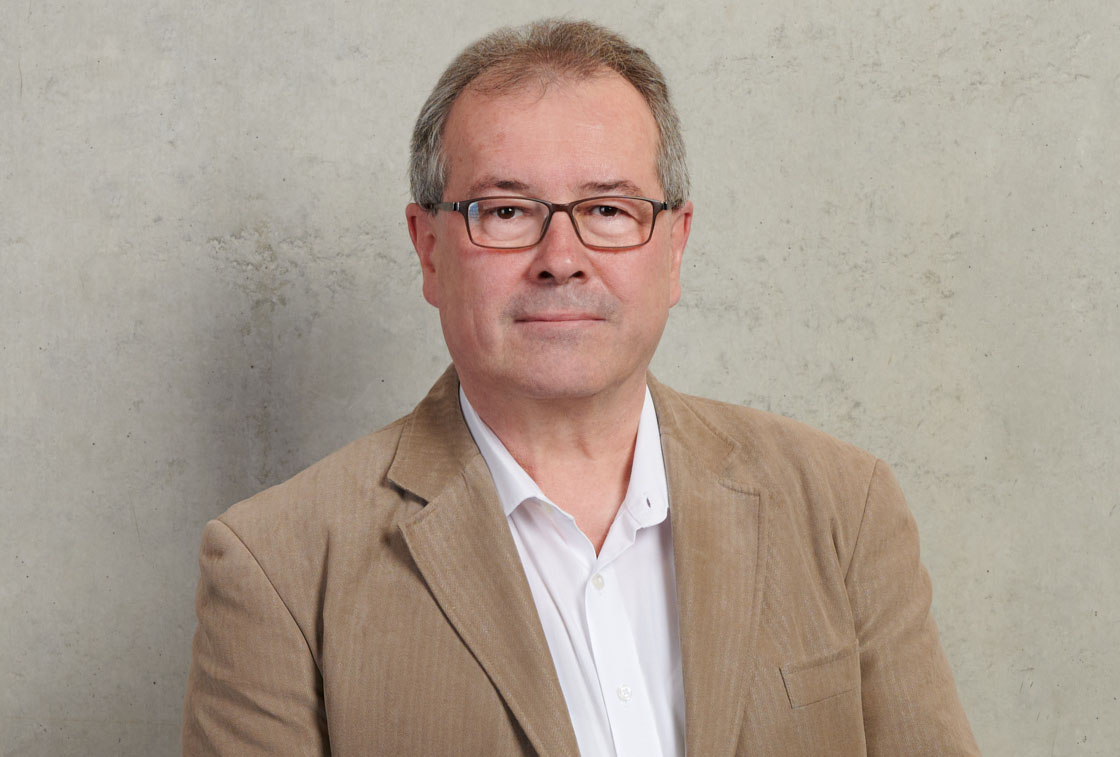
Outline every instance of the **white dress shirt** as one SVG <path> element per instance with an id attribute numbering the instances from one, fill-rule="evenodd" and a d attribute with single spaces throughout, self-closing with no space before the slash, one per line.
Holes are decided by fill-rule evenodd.
<path id="1" fill-rule="evenodd" d="M 672 542 L 665 471 L 656 416 L 648 387 L 640 419 L 628 489 L 599 554 L 571 516 L 551 502 L 478 415 L 460 387 L 460 403 L 467 425 L 489 468 L 514 538 L 545 634 L 581 752 L 585 756 L 684 756 L 684 702 Z"/>

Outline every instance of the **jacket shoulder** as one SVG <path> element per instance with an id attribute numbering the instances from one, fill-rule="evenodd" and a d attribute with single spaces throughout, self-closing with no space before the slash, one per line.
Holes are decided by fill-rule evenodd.
<path id="1" fill-rule="evenodd" d="M 279 545 L 287 540 L 302 541 L 327 536 L 329 531 L 388 515 L 391 521 L 393 505 L 403 505 L 408 497 L 388 481 L 387 473 L 399 443 L 406 416 L 366 436 L 353 441 L 290 478 L 234 505 L 216 519 L 229 527 L 253 552 L 255 543 Z"/>
<path id="2" fill-rule="evenodd" d="M 838 473 L 855 474 L 866 484 L 878 460 L 872 454 L 854 445 L 792 418 L 753 408 L 702 397 L 684 394 L 669 390 L 675 401 L 698 421 L 735 446 L 740 457 L 765 470 L 773 471 L 784 468 L 831 477 Z"/>
<path id="3" fill-rule="evenodd" d="M 700 397 L 685 395 L 659 387 L 665 419 L 661 433 L 677 436 L 677 448 L 688 448 L 698 469 L 718 471 L 720 481 L 731 488 L 762 495 L 769 513 L 801 536 L 795 538 L 798 543 L 814 542 L 820 554 L 833 550 L 841 561 L 846 561 L 860 527 L 877 471 L 887 473 L 886 466 L 866 451 L 798 421 L 777 414 Z"/>

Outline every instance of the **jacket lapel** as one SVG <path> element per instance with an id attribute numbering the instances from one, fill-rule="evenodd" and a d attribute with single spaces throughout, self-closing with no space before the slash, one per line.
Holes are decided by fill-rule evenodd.
<path id="1" fill-rule="evenodd" d="M 765 532 L 764 492 L 735 473 L 733 463 L 739 446 L 707 424 L 676 393 L 650 378 L 649 383 L 657 411 L 669 489 L 686 709 L 686 743 L 688 754 L 709 755 L 733 754 L 742 724 L 748 669 L 757 628 L 762 584 L 762 560 Z"/>
<path id="2" fill-rule="evenodd" d="M 578 747 L 547 644 L 518 554 L 488 470 L 460 414 L 457 376 L 449 369 L 408 419 L 389 475 L 390 481 L 428 502 L 418 515 L 400 527 L 406 543 L 434 598 L 487 674 L 539 754 L 578 754 Z"/>

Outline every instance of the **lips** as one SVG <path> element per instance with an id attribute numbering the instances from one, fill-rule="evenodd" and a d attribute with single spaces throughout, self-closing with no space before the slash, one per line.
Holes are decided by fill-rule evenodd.
<path id="1" fill-rule="evenodd" d="M 510 321 L 517 323 L 555 324 L 610 321 L 618 311 L 618 302 L 609 294 L 602 292 L 559 290 L 552 292 L 527 292 L 513 298 L 504 310 L 503 315 Z"/>
<path id="2" fill-rule="evenodd" d="M 601 315 L 593 313 L 579 313 L 564 312 L 560 313 L 533 313 L 520 315 L 515 318 L 515 322 L 564 322 L 587 321 L 597 321 L 606 320 Z"/>

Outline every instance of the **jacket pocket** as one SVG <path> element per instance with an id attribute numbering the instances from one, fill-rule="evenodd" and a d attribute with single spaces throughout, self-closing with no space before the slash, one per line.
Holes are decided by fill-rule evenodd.
<path id="1" fill-rule="evenodd" d="M 854 644 L 838 652 L 803 662 L 782 666 L 781 673 L 789 700 L 792 708 L 797 709 L 858 688 L 860 684 L 860 671 L 858 649 Z"/>

